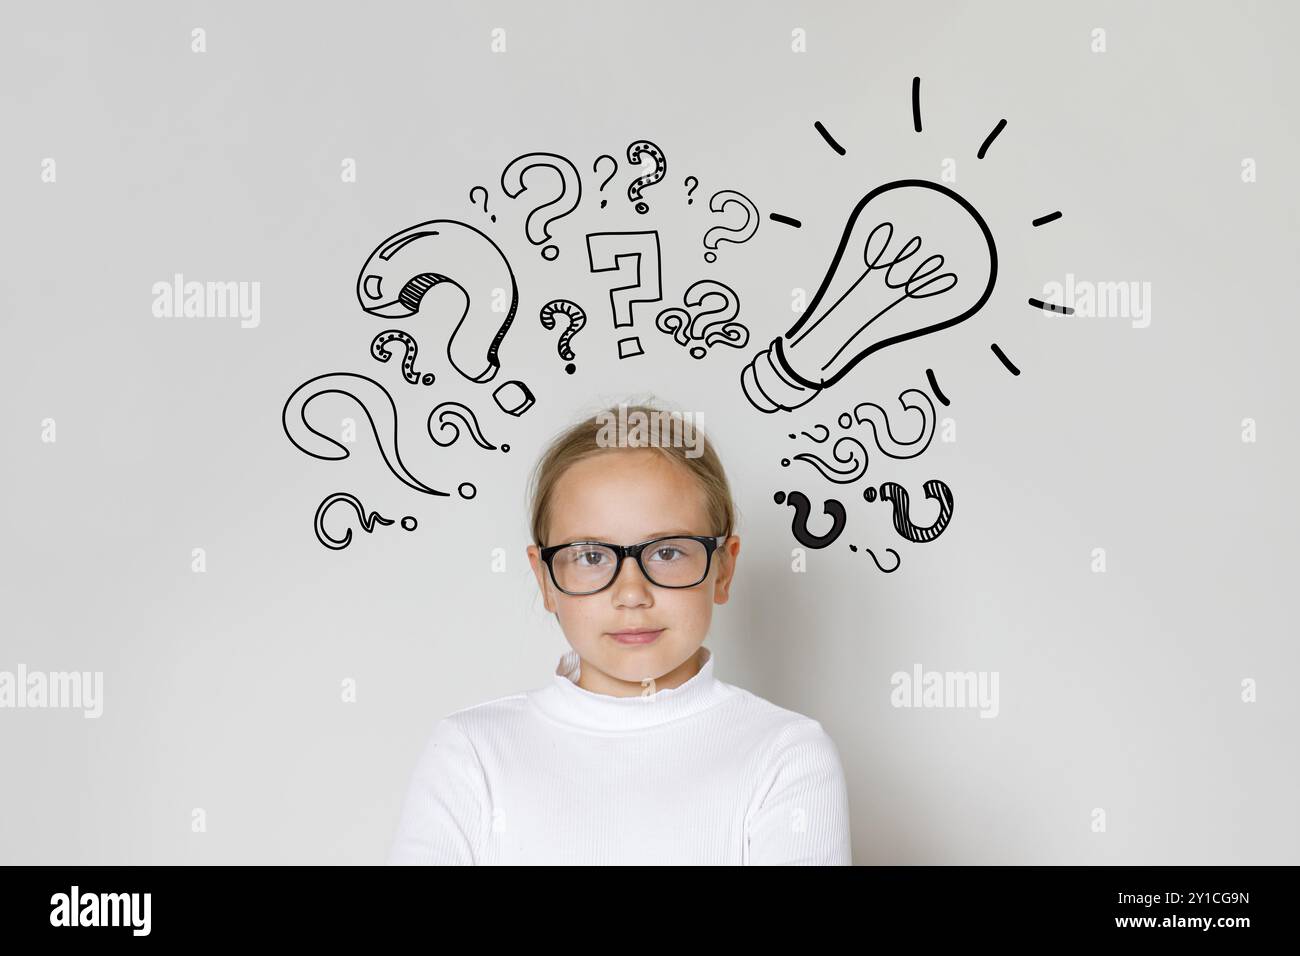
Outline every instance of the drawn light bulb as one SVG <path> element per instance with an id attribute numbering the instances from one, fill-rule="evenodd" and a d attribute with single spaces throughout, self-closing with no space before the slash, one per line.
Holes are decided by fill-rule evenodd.
<path id="1" fill-rule="evenodd" d="M 954 326 L 975 314 L 989 300 L 997 275 L 997 256 L 994 241 L 985 221 L 965 199 L 943 185 L 921 180 L 903 180 L 879 186 L 862 198 L 852 210 L 825 277 L 808 307 L 790 329 L 755 356 L 741 372 L 742 389 L 753 406 L 766 413 L 798 408 L 844 377 L 862 358 L 894 344 Z"/>

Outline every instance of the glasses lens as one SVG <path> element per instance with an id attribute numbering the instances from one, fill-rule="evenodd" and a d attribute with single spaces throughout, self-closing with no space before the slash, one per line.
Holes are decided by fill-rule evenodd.
<path id="1" fill-rule="evenodd" d="M 562 590 L 579 593 L 602 589 L 612 578 L 617 564 L 617 555 L 610 549 L 596 545 L 575 544 L 560 550 L 553 556 L 552 565 L 556 582 Z"/>
<path id="2" fill-rule="evenodd" d="M 650 582 L 665 587 L 690 587 L 698 584 L 704 579 L 709 563 L 708 549 L 702 542 L 687 538 L 665 538 L 648 545 L 642 552 L 642 561 Z M 607 547 L 587 544 L 575 544 L 559 550 L 553 557 L 552 565 L 556 582 L 562 590 L 578 594 L 599 591 L 611 582 L 618 562 L 617 554 Z"/>
<path id="3" fill-rule="evenodd" d="M 708 550 L 702 542 L 688 538 L 666 538 L 648 545 L 642 553 L 642 562 L 651 581 L 664 587 L 688 587 L 700 583 L 704 578 L 708 562 Z"/>

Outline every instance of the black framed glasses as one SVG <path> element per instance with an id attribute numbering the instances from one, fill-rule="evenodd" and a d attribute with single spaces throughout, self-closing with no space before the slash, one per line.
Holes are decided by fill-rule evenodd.
<path id="1" fill-rule="evenodd" d="M 540 556 L 547 566 L 553 583 L 563 593 L 578 596 L 597 593 L 609 587 L 617 578 L 625 558 L 634 558 L 648 582 L 666 588 L 687 588 L 699 585 L 708 575 L 713 554 L 729 536 L 692 536 L 672 535 L 627 546 L 595 541 L 577 541 L 540 549 Z"/>

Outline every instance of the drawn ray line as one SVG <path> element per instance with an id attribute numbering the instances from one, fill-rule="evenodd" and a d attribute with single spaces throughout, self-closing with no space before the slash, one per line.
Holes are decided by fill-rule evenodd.
<path id="1" fill-rule="evenodd" d="M 1030 297 L 1027 302 L 1032 306 L 1047 311 L 1061 313 L 1068 315 L 1074 314 L 1074 309 L 1066 306 L 1047 303 L 1039 299 Z"/>
<path id="2" fill-rule="evenodd" d="M 992 343 L 990 347 L 994 353 L 1006 368 L 1014 375 L 1018 376 L 1020 371 L 1007 357 L 1000 348 L 997 343 Z"/>
<path id="3" fill-rule="evenodd" d="M 986 138 L 978 151 L 977 158 L 983 159 L 989 147 L 993 141 L 1007 125 L 1007 121 L 1005 118 L 1000 120 L 994 129 Z"/>
<path id="4" fill-rule="evenodd" d="M 937 399 L 945 406 L 951 404 L 949 400 L 940 388 L 932 369 L 926 368 L 926 374 L 928 382 Z"/>
<path id="5" fill-rule="evenodd" d="M 827 143 L 841 156 L 845 155 L 846 151 L 831 135 L 826 129 L 820 121 L 815 121 L 815 128 Z"/>

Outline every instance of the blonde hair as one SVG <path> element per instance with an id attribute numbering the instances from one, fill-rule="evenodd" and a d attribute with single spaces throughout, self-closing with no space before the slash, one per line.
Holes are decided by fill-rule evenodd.
<path id="1" fill-rule="evenodd" d="M 738 513 L 724 468 L 713 444 L 704 435 L 700 425 L 684 420 L 680 412 L 657 408 L 651 403 L 621 403 L 604 409 L 564 430 L 554 438 L 539 458 L 529 483 L 528 497 L 533 543 L 543 548 L 556 487 L 563 474 L 574 464 L 603 454 L 650 449 L 686 469 L 694 477 L 704 496 L 710 526 L 704 533 L 730 536 L 735 533 Z M 673 435 L 692 434 L 691 442 L 658 442 L 638 441 L 638 435 L 621 433 L 617 444 L 601 443 L 612 419 L 619 421 L 631 420 L 636 416 L 654 422 L 671 421 Z"/>

